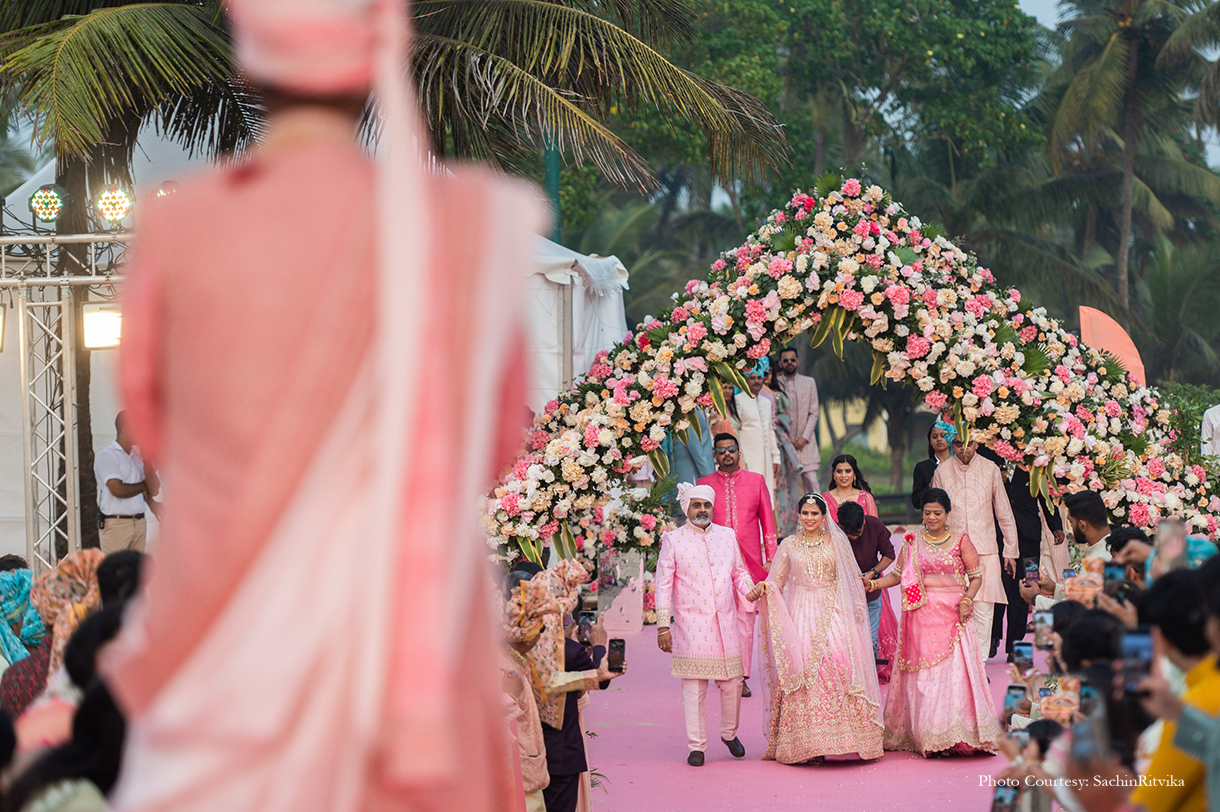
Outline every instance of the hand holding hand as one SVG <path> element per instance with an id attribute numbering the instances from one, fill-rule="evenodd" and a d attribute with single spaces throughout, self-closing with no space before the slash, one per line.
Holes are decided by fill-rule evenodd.
<path id="1" fill-rule="evenodd" d="M 664 652 L 668 653 L 672 653 L 672 639 L 668 627 L 658 628 L 658 635 L 657 639 L 659 648 Z"/>
<path id="2" fill-rule="evenodd" d="M 746 596 L 747 601 L 755 601 L 760 599 L 763 595 L 765 591 L 765 582 L 759 582 L 753 586 Z"/>

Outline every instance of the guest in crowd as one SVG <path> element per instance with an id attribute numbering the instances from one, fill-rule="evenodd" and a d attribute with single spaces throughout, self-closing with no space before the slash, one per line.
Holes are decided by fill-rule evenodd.
<path id="1" fill-rule="evenodd" d="M 776 378 L 777 386 L 789 399 L 789 411 L 792 423 L 790 433 L 802 467 L 800 472 L 804 493 L 816 493 L 819 489 L 818 473 L 820 464 L 818 441 L 819 403 L 817 385 L 812 377 L 798 374 L 799 357 L 796 349 L 788 347 L 782 350 L 779 357 L 779 374 Z"/>
<path id="2" fill-rule="evenodd" d="M 927 438 L 927 458 L 916 464 L 913 472 L 911 501 L 916 510 L 921 510 L 923 494 L 930 485 L 938 467 L 952 455 L 952 443 L 957 433 L 956 426 L 938 418 L 935 423 L 929 428 Z"/>
<path id="3" fill-rule="evenodd" d="M 709 681 L 715 682 L 721 697 L 721 739 L 733 757 L 742 759 L 746 751 L 737 736 L 743 676 L 743 665 L 738 609 L 753 586 L 733 530 L 712 523 L 715 493 L 710 486 L 681 483 L 678 496 L 688 520 L 684 526 L 664 534 L 655 574 L 655 591 L 658 646 L 672 655 L 671 676 L 681 678 L 689 753 L 688 764 L 699 767 L 704 765 L 707 742 L 705 700 Z"/>
<path id="4" fill-rule="evenodd" d="M 1024 564 L 1030 561 L 1040 565 L 1043 543 L 1043 531 L 1048 528 L 1054 536 L 1054 545 L 1064 545 L 1064 538 L 1062 522 L 1056 507 L 1041 496 L 1033 496 L 1030 492 L 1030 478 L 1028 466 L 1020 465 L 1006 484 L 1007 497 L 1015 520 L 1019 559 L 1016 572 L 1001 571 L 1001 578 L 1008 605 L 996 607 L 991 634 L 991 640 L 1004 639 L 1008 661 L 1012 660 L 1013 644 L 1025 637 L 1029 618 L 1029 605 L 1021 595 L 1019 585 L 1025 575 Z"/>
<path id="5" fill-rule="evenodd" d="M 800 501 L 801 532 L 784 540 L 767 579 L 753 587 L 746 599 L 761 600 L 764 680 L 768 695 L 770 724 L 765 759 L 790 764 L 824 760 L 826 756 L 851 755 L 866 760 L 882 756 L 882 733 L 879 691 L 869 630 L 864 617 L 865 596 L 858 580 L 859 567 L 848 539 L 829 517 L 825 500 L 817 494 L 809 494 Z"/>
<path id="6" fill-rule="evenodd" d="M 1220 456 L 1220 405 L 1214 405 L 1205 411 L 1201 420 L 1200 433 L 1201 452 L 1205 455 L 1212 456 Z"/>
<path id="7" fill-rule="evenodd" d="M 100 600 L 103 608 L 124 604 L 135 595 L 139 587 L 145 559 L 145 554 L 134 550 L 122 550 L 106 556 L 98 566 L 97 577 Z"/>
<path id="8" fill-rule="evenodd" d="M 782 533 L 790 533 L 797 525 L 797 504 L 804 493 L 801 477 L 803 466 L 799 453 L 793 440 L 792 402 L 786 393 L 775 383 L 778 379 L 777 365 L 773 364 L 764 376 L 764 392 L 770 392 L 775 408 L 775 430 L 779 451 L 780 469 L 776 479 L 774 498 L 777 529 Z"/>
<path id="9" fill-rule="evenodd" d="M 750 392 L 738 392 L 734 398 L 736 413 L 741 421 L 738 429 L 735 433 L 738 438 L 742 457 L 742 463 L 746 470 L 763 475 L 766 482 L 768 494 L 774 494 L 780 466 L 778 442 L 775 432 L 775 424 L 772 400 L 762 396 L 763 374 L 769 367 L 769 359 L 763 356 L 746 376 Z"/>
<path id="10" fill-rule="evenodd" d="M 44 639 L 45 629 L 39 612 L 30 600 L 30 592 L 33 582 L 32 571 L 23 567 L 0 571 L 0 617 L 3 621 L 0 625 L 0 643 L 6 663 L 14 664 L 27 658 Z M 0 691 L 0 706 L 3 705 L 2 691 Z"/>
<path id="11" fill-rule="evenodd" d="M 144 550 L 147 528 L 145 513 L 152 508 L 153 499 L 159 494 L 159 480 L 153 466 L 147 465 L 136 448 L 125 411 L 120 411 L 116 417 L 116 440 L 96 453 L 94 464 L 101 524 L 100 535 L 101 550 L 105 553 L 126 549 Z"/>
<path id="12" fill-rule="evenodd" d="M 1073 554 L 1074 559 L 1085 561 L 1092 558 L 1105 562 L 1111 561 L 1109 540 L 1112 528 L 1109 522 L 1108 511 L 1101 496 L 1097 492 L 1087 490 L 1066 495 L 1063 500 L 1068 516 L 1068 526 L 1072 532 L 1073 543 L 1077 549 Z M 1034 610 L 1048 609 L 1056 602 L 1067 597 L 1066 586 L 1050 580 L 1040 580 L 1036 587 L 1021 583 L 1018 588 L 1027 603 L 1033 601 Z"/>
<path id="13" fill-rule="evenodd" d="M 173 486 L 173 505 L 162 523 L 155 567 L 104 666 L 107 682 L 131 722 L 124 773 L 114 800 L 125 810 L 334 809 L 357 797 L 370 808 L 506 809 L 513 798 L 497 669 L 480 667 L 496 649 L 482 559 L 486 549 L 471 507 L 486 482 L 509 462 L 521 439 L 525 375 L 520 304 L 543 211 L 534 192 L 499 175 L 453 165 L 430 171 L 431 150 L 409 80 L 410 12 L 401 0 L 232 0 L 224 5 L 243 92 L 256 95 L 264 123 L 251 153 L 182 180 L 174 196 L 146 198 L 125 281 L 119 380 L 130 428 L 142 454 Z M 379 137 L 375 155 L 360 140 L 361 121 L 373 109 Z M 336 262 L 347 268 L 334 286 Z"/>
<path id="14" fill-rule="evenodd" d="M 735 394 L 735 388 L 727 382 L 721 382 L 719 386 L 725 405 L 725 413 L 720 413 L 718 409 L 710 421 L 711 436 L 724 433 L 732 434 L 736 436 L 741 427 L 741 418 L 738 412 Z M 692 480 L 678 480 L 682 481 L 694 481 Z"/>
<path id="15" fill-rule="evenodd" d="M 995 654 L 999 643 L 992 636 L 995 605 L 1008 603 L 1001 576 L 1002 567 L 1014 577 L 1019 551 L 1016 524 L 1001 471 L 993 462 L 980 456 L 976 441 L 964 444 L 958 436 L 953 441 L 954 455 L 938 467 L 931 484 L 933 488 L 943 489 L 952 501 L 954 509 L 950 519 L 950 528 L 969 537 L 981 563 L 981 587 L 975 599 L 972 611 L 980 653 L 984 660 Z M 1002 534 L 1002 548 L 997 537 L 997 522 Z"/>
<path id="16" fill-rule="evenodd" d="M 839 526 L 850 542 L 852 551 L 863 581 L 878 580 L 896 557 L 888 527 L 876 516 L 866 515 L 863 508 L 856 502 L 847 502 L 839 508 L 838 516 Z M 874 657 L 882 656 L 879 650 L 879 631 L 882 615 L 882 600 L 883 590 L 873 590 L 866 595 Z"/>
<path id="17" fill-rule="evenodd" d="M 698 432 L 693 424 L 684 442 L 671 430 L 662 442 L 662 449 L 669 459 L 670 470 L 676 482 L 692 482 L 709 475 L 716 470 L 716 463 L 713 452 L 713 437 L 708 419 L 701 408 L 695 407 L 693 423 L 698 423 Z M 666 495 L 667 504 L 671 503 L 677 509 L 676 496 L 671 492 Z"/>
<path id="18" fill-rule="evenodd" d="M 885 749 L 911 751 L 927 756 L 991 752 L 1000 733 L 979 648 L 976 624 L 970 623 L 974 600 L 982 585 L 982 564 L 967 533 L 951 530 L 948 521 L 954 506 L 946 491 L 932 486 L 924 495 L 922 531 L 907 538 L 894 572 L 884 578 L 867 582 L 867 590 L 873 591 L 901 584 L 902 610 L 896 668 L 885 704 Z"/>
<path id="19" fill-rule="evenodd" d="M 770 497 L 764 478 L 759 474 L 740 469 L 741 456 L 737 438 L 729 434 L 720 434 L 715 437 L 716 472 L 699 480 L 697 484 L 711 488 L 715 494 L 712 519 L 714 524 L 732 529 L 736 535 L 742 558 L 754 583 L 765 579 L 771 562 L 776 556 L 777 535 Z M 744 675 L 742 689 L 744 698 L 752 695 L 748 685 L 753 659 L 756 614 L 751 607 L 739 608 L 738 619 L 741 632 Z"/>
<path id="20" fill-rule="evenodd" d="M 821 494 L 828 505 L 832 519 L 837 520 L 839 506 L 848 502 L 858 502 L 867 514 L 877 516 L 878 512 L 871 488 L 861 471 L 855 457 L 849 454 L 842 454 L 834 458 L 831 465 L 831 481 L 829 490 Z"/>

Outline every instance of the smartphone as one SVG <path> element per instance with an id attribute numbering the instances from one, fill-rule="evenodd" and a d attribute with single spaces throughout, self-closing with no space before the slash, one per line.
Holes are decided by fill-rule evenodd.
<path id="1" fill-rule="evenodd" d="M 1014 741 L 1017 745 L 1020 751 L 1023 752 L 1029 743 L 1030 736 L 1028 730 L 1012 730 L 1007 733 L 1007 738 Z"/>
<path id="2" fill-rule="evenodd" d="M 1062 572 L 1063 578 L 1065 581 L 1076 576 L 1076 571 L 1072 568 L 1065 568 Z"/>
<path id="3" fill-rule="evenodd" d="M 1024 567 L 1024 581 L 1026 586 L 1031 586 L 1039 582 L 1039 563 L 1038 559 L 1031 558 L 1026 560 Z"/>
<path id="4" fill-rule="evenodd" d="M 1053 630 L 1053 617 L 1052 612 L 1043 610 L 1034 612 L 1034 646 L 1039 649 L 1046 650 L 1053 648 L 1053 642 L 1051 637 Z"/>
<path id="5" fill-rule="evenodd" d="M 1013 642 L 1013 663 L 1021 674 L 1025 674 L 1029 671 L 1033 669 L 1033 643 L 1025 641 Z"/>
<path id="6" fill-rule="evenodd" d="M 1043 687 L 1039 689 L 1039 697 L 1042 698 L 1053 696 L 1055 692 L 1055 689 L 1051 687 Z"/>
<path id="7" fill-rule="evenodd" d="M 1095 686 L 1084 684 L 1079 688 L 1079 711 L 1082 717 L 1091 717 L 1098 708 L 1098 696 Z"/>
<path id="8" fill-rule="evenodd" d="M 993 795 L 993 803 L 991 808 L 992 812 L 1015 812 L 1018 805 L 1019 787 L 1005 782 L 999 782 L 996 786 Z"/>
<path id="9" fill-rule="evenodd" d="M 1122 674 L 1124 691 L 1129 694 L 1138 694 L 1140 689 L 1138 685 L 1141 680 L 1150 675 L 1152 664 L 1152 640 L 1149 633 L 1137 630 L 1127 632 L 1123 635 L 1122 644 Z"/>
<path id="10" fill-rule="evenodd" d="M 1174 519 L 1165 519 L 1158 523 L 1155 539 L 1155 545 L 1157 549 L 1157 561 L 1174 569 L 1180 568 L 1185 564 L 1184 559 L 1186 547 L 1186 527 L 1181 521 Z"/>
<path id="11" fill-rule="evenodd" d="M 1119 591 L 1126 578 L 1126 571 L 1124 565 L 1107 562 L 1104 568 L 1104 592 L 1111 597 L 1115 596 Z"/>
<path id="12" fill-rule="evenodd" d="M 1004 715 L 1006 716 L 1015 710 L 1017 705 L 1021 700 L 1026 698 L 1026 687 L 1016 683 L 1012 683 L 1007 686 L 1004 703 Z"/>
<path id="13" fill-rule="evenodd" d="M 1087 762 L 1097 759 L 1103 751 L 1099 744 L 1097 728 L 1091 720 L 1083 720 L 1073 725 L 1071 731 L 1071 742 L 1070 755 L 1073 760 Z"/>
<path id="14" fill-rule="evenodd" d="M 625 657 L 625 640 L 621 638 L 613 638 L 608 641 L 608 657 L 607 667 L 609 671 L 616 672 L 623 672 Z"/>
<path id="15" fill-rule="evenodd" d="M 578 641 L 584 645 L 591 645 L 591 631 L 593 626 L 596 625 L 596 611 L 582 611 L 578 613 L 577 621 L 578 625 Z"/>

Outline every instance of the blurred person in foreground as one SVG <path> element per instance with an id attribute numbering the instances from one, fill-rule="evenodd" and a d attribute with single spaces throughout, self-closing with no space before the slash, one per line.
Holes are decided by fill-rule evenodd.
<path id="1" fill-rule="evenodd" d="M 541 218 L 533 194 L 473 169 L 428 173 L 428 143 L 407 82 L 408 10 L 398 0 L 235 0 L 229 3 L 238 73 L 260 93 L 269 118 L 262 140 L 247 160 L 183 180 L 175 195 L 146 199 L 124 293 L 124 335 L 119 378 L 132 432 L 145 457 L 175 483 L 149 573 L 102 668 L 131 725 L 115 807 L 126 810 L 371 810 L 413 808 L 505 810 L 514 804 L 489 603 L 483 545 L 469 507 L 517 447 L 524 413 L 518 299 Z M 356 135 L 370 94 L 378 112 L 379 149 L 372 161 Z"/>

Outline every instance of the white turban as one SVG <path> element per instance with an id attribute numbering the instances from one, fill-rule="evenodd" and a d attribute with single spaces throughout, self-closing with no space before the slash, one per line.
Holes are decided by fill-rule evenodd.
<path id="1" fill-rule="evenodd" d="M 714 504 L 715 498 L 715 492 L 709 485 L 693 485 L 690 483 L 679 483 L 677 486 L 677 497 L 684 514 L 687 511 L 690 501 L 697 498 L 706 500 Z"/>

